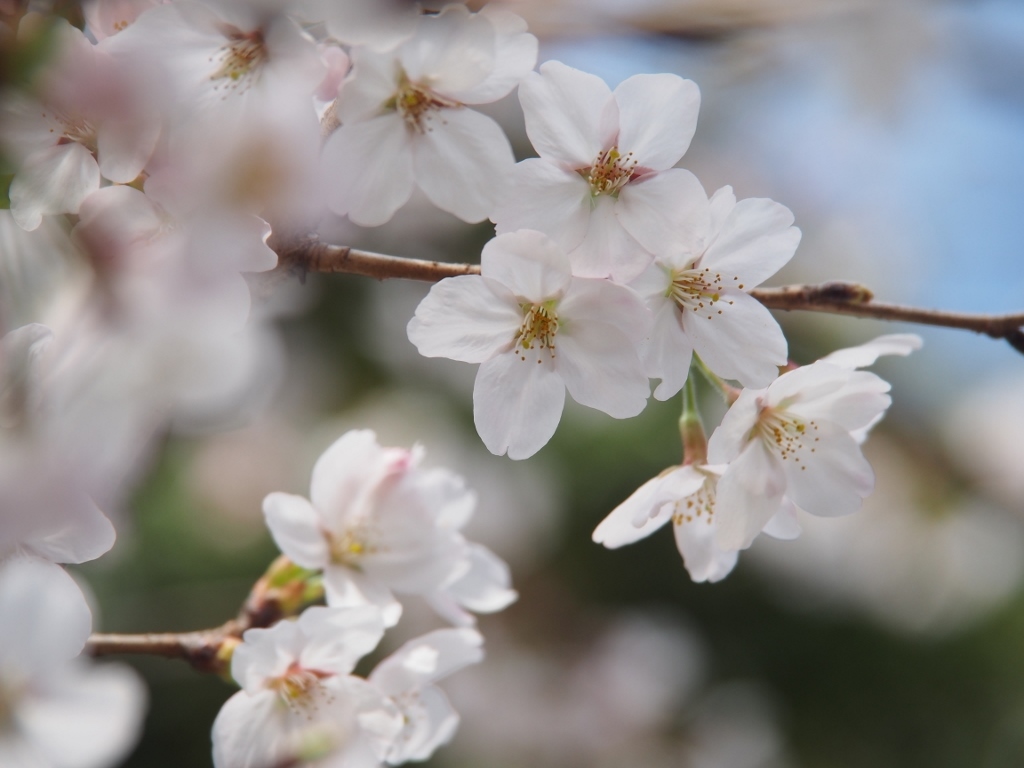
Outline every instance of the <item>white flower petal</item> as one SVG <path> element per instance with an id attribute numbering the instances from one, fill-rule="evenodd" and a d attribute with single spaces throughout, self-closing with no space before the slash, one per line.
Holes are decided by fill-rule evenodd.
<path id="1" fill-rule="evenodd" d="M 409 339 L 417 348 L 421 355 L 428 357 L 444 357 L 468 363 L 482 363 L 509 348 L 522 321 L 522 311 L 512 294 L 497 281 L 478 276 L 460 276 L 443 280 L 433 286 L 428 294 L 420 303 L 407 329 Z"/>
<path id="2" fill-rule="evenodd" d="M 495 180 L 507 178 L 512 173 L 515 163 L 511 148 L 503 131 L 494 120 L 469 108 L 442 109 L 426 119 L 424 132 L 416 135 L 414 154 L 414 165 L 417 184 L 435 205 L 473 224 L 488 218 L 494 213 L 502 188 Z"/>
<path id="3" fill-rule="evenodd" d="M 357 48 L 352 51 L 352 71 L 341 87 L 345 95 L 336 100 L 335 115 L 344 126 L 378 117 L 384 113 L 386 104 L 395 94 L 398 88 L 396 77 L 394 55 L 390 53 L 380 53 L 367 48 Z"/>
<path id="4" fill-rule="evenodd" d="M 323 574 L 327 606 L 345 608 L 349 607 L 371 605 L 378 607 L 381 611 L 386 628 L 398 624 L 402 611 L 402 606 L 394 597 L 392 591 L 379 582 L 345 566 L 337 565 L 327 565 Z"/>
<path id="5" fill-rule="evenodd" d="M 874 473 L 862 453 L 860 447 L 845 429 L 829 422 L 819 422 L 813 433 L 817 440 L 814 444 L 815 452 L 801 451 L 799 455 L 782 462 L 787 478 L 786 494 L 799 507 L 812 514 L 831 517 L 849 514 L 859 509 L 863 500 L 874 488 Z"/>
<path id="6" fill-rule="evenodd" d="M 267 525 L 275 542 L 283 553 L 300 566 L 311 569 L 322 569 L 329 561 L 328 544 L 322 532 L 322 524 L 319 514 L 309 501 L 300 496 L 276 492 L 269 495 L 264 499 L 263 510 Z"/>
<path id="7" fill-rule="evenodd" d="M 724 416 L 719 426 L 711 435 L 708 445 L 708 459 L 710 464 L 727 464 L 740 455 L 748 443 L 751 432 L 756 423 L 761 406 L 760 401 L 764 395 L 764 390 L 743 390 Z"/>
<path id="8" fill-rule="evenodd" d="M 138 740 L 146 705 L 146 691 L 139 677 L 128 666 L 111 664 L 88 666 L 80 663 L 65 667 L 50 677 L 30 695 L 20 699 L 16 715 L 18 727 L 45 757 L 52 768 L 106 768 L 120 761 Z"/>
<path id="9" fill-rule="evenodd" d="M 329 137 L 323 149 L 322 164 L 329 177 L 326 181 L 327 204 L 335 213 L 348 215 L 353 222 L 365 226 L 375 226 L 385 223 L 410 197 L 414 188 L 413 154 L 406 124 L 396 111 L 366 121 L 342 126 Z"/>
<path id="10" fill-rule="evenodd" d="M 766 387 L 779 375 L 779 366 L 786 365 L 788 348 L 785 336 L 770 312 L 758 301 L 742 291 L 725 289 L 720 292 L 720 299 L 701 310 L 682 313 L 682 331 L 691 339 L 694 350 L 714 373 L 723 378 L 737 380 L 745 387 L 757 388 Z"/>
<path id="11" fill-rule="evenodd" d="M 360 659 L 375 649 L 384 635 L 385 628 L 381 611 L 374 606 L 344 608 L 313 606 L 303 611 L 297 622 L 306 637 L 306 642 L 300 653 L 298 661 L 303 668 L 343 675 L 350 673 Z"/>
<path id="12" fill-rule="evenodd" d="M 596 198 L 589 217 L 586 235 L 578 247 L 570 252 L 573 274 L 580 277 L 597 278 L 610 278 L 616 282 L 627 283 L 642 273 L 651 262 L 653 258 L 623 226 L 618 216 L 619 200 L 602 194 Z"/>
<path id="13" fill-rule="evenodd" d="M 455 3 L 445 6 L 440 14 L 422 17 L 415 35 L 399 48 L 401 66 L 412 83 L 427 83 L 438 92 L 457 99 L 461 92 L 468 91 L 481 84 L 494 71 L 497 48 L 496 32 L 492 23 L 484 16 L 470 13 L 464 5 Z"/>
<path id="14" fill-rule="evenodd" d="M 531 73 L 520 83 L 519 96 L 523 108 L 527 135 L 540 156 L 561 165 L 567 170 L 589 168 L 603 150 L 611 146 L 618 127 L 618 110 L 609 88 L 599 77 L 569 67 L 559 61 L 547 61 L 540 66 L 539 73 Z"/>
<path id="15" fill-rule="evenodd" d="M 589 185 L 579 173 L 564 169 L 544 158 L 530 158 L 517 164 L 507 185 L 506 192 L 499 201 L 493 217 L 498 235 L 521 229 L 539 230 L 555 240 L 567 252 L 581 244 L 587 232 L 591 208 L 591 193 Z"/>
<path id="16" fill-rule="evenodd" d="M 387 696 L 396 696 L 422 688 L 448 676 L 468 665 L 480 662 L 483 658 L 482 637 L 477 631 L 469 628 L 447 628 L 433 631 L 406 643 L 394 653 L 379 663 L 367 679 Z"/>
<path id="17" fill-rule="evenodd" d="M 595 529 L 592 535 L 592 540 L 610 549 L 614 549 L 632 543 L 648 536 L 668 522 L 674 509 L 673 501 L 677 498 L 670 487 L 666 484 L 664 475 L 660 475 L 647 481 L 609 514 Z M 703 483 L 703 477 L 694 478 L 695 490 Z"/>
<path id="18" fill-rule="evenodd" d="M 791 499 L 785 496 L 778 511 L 769 521 L 763 531 L 767 535 L 780 540 L 793 540 L 799 537 L 802 531 L 797 514 L 798 509 Z"/>
<path id="19" fill-rule="evenodd" d="M 507 452 L 510 458 L 523 459 L 533 455 L 549 441 L 558 425 L 564 405 L 565 385 L 551 364 L 537 364 L 532 358 L 525 361 L 509 352 L 482 364 L 477 374 L 474 389 L 474 421 L 478 432 L 486 447 L 494 454 L 501 455 Z"/>
<path id="20" fill-rule="evenodd" d="M 559 297 L 569 288 L 572 279 L 569 259 L 553 240 L 540 232 L 528 230 L 522 230 L 496 236 L 484 246 L 481 256 L 481 272 L 484 277 L 495 281 L 505 286 L 519 299 L 537 303 Z"/>
<path id="21" fill-rule="evenodd" d="M 478 544 L 471 544 L 468 549 L 469 569 L 465 574 L 446 587 L 444 591 L 460 605 L 478 613 L 490 613 L 502 610 L 512 603 L 518 598 L 518 594 L 511 586 L 511 576 L 509 567 L 504 561 L 487 548 Z"/>
<path id="22" fill-rule="evenodd" d="M 112 549 L 116 539 L 116 532 L 112 523 L 91 500 L 80 494 L 75 503 L 64 507 L 64 520 L 60 527 L 47 529 L 30 535 L 22 541 L 22 547 L 47 560 L 57 563 L 78 564 L 96 559 Z"/>
<path id="23" fill-rule="evenodd" d="M 683 558 L 684 564 L 692 580 L 697 583 L 709 582 L 714 583 L 722 580 L 732 571 L 738 560 L 738 550 L 728 550 L 720 549 L 716 541 L 716 526 L 714 518 L 702 516 L 691 520 L 673 524 L 673 529 L 677 548 Z"/>
<path id="24" fill-rule="evenodd" d="M 912 352 L 920 349 L 923 343 L 921 337 L 914 334 L 890 334 L 878 337 L 864 344 L 855 347 L 838 350 L 821 358 L 818 362 L 826 362 L 841 368 L 853 369 L 866 367 L 872 365 L 879 357 L 888 355 L 907 356 Z"/>
<path id="25" fill-rule="evenodd" d="M 491 5 L 485 5 L 478 14 L 490 21 L 496 32 L 496 52 L 493 69 L 484 81 L 468 90 L 457 93 L 458 100 L 468 104 L 490 103 L 506 96 L 535 67 L 538 49 L 538 39 L 527 32 L 527 24 L 522 18 L 511 12 Z"/>
<path id="26" fill-rule="evenodd" d="M 38 227 L 44 215 L 63 213 L 77 213 L 84 199 L 99 188 L 100 180 L 99 168 L 91 153 L 84 146 L 73 142 L 48 148 L 31 155 L 20 167 L 10 186 L 9 193 L 12 213 L 19 226 L 30 231 Z"/>
<path id="27" fill-rule="evenodd" d="M 685 253 L 689 258 L 699 253 L 710 226 L 710 212 L 707 197 L 701 184 L 693 174 L 683 169 L 671 169 L 660 173 L 650 174 L 628 184 L 620 191 L 616 214 L 623 227 L 649 252 L 663 258 Z"/>
<path id="28" fill-rule="evenodd" d="M 618 105 L 620 125 L 618 147 L 623 154 L 630 152 L 640 167 L 660 171 L 674 166 L 682 157 L 688 148 L 695 132 L 700 103 L 700 94 L 696 83 L 671 74 L 639 74 L 625 80 L 614 90 L 614 98 Z"/>
<path id="29" fill-rule="evenodd" d="M 351 430 L 340 437 L 319 457 L 312 472 L 310 499 L 321 519 L 321 525 L 331 532 L 343 529 L 347 520 L 360 511 L 356 508 L 369 487 L 391 469 L 389 465 L 411 459 L 408 452 L 395 451 L 389 452 L 379 446 L 374 432 L 370 430 Z"/>
<path id="30" fill-rule="evenodd" d="M 861 429 L 876 422 L 891 404 L 891 398 L 887 393 L 890 388 L 889 384 L 873 373 L 843 369 L 832 369 L 841 372 L 842 387 L 820 392 L 815 398 L 808 395 L 794 399 L 788 410 L 804 419 L 834 422 L 849 431 Z M 811 369 L 832 367 L 827 363 L 819 362 L 798 370 Z"/>
<path id="31" fill-rule="evenodd" d="M 428 759 L 436 749 L 451 740 L 459 723 L 459 717 L 443 692 L 437 687 L 432 686 L 422 689 L 416 698 L 405 706 L 403 713 L 405 727 L 394 743 L 387 756 L 388 762 L 394 766 L 409 761 L 420 761 Z"/>
<path id="32" fill-rule="evenodd" d="M 571 324 L 559 331 L 556 343 L 555 367 L 570 394 L 577 402 L 602 411 L 616 418 L 629 418 L 640 413 L 646 405 L 650 392 L 649 384 L 633 343 L 618 327 L 605 323 L 588 322 Z"/>
<path id="33" fill-rule="evenodd" d="M 701 265 L 721 274 L 728 280 L 733 277 L 748 290 L 774 274 L 792 258 L 801 239 L 801 231 L 792 225 L 793 216 L 789 209 L 769 199 L 752 198 L 739 201 L 732 210 L 702 259 Z"/>
<path id="34" fill-rule="evenodd" d="M 646 373 L 649 377 L 662 380 L 654 392 L 654 397 L 661 401 L 671 398 L 681 390 L 688 376 L 693 350 L 692 343 L 680 324 L 680 313 L 673 301 L 664 299 L 655 313 L 650 335 L 640 349 Z"/>
<path id="35" fill-rule="evenodd" d="M 615 326 L 635 344 L 642 342 L 650 330 L 651 314 L 637 293 L 628 287 L 604 280 L 576 278 L 558 306 L 560 322 L 571 329 L 590 323 L 607 323 Z"/>
<path id="36" fill-rule="evenodd" d="M 786 477 L 780 461 L 770 453 L 761 440 L 753 440 L 737 458 L 731 462 L 718 482 L 715 515 L 717 529 L 716 544 L 722 551 L 746 549 L 778 510 L 786 489 Z"/>

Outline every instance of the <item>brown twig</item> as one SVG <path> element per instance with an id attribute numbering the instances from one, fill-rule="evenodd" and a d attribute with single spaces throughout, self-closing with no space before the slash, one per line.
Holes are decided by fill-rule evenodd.
<path id="1" fill-rule="evenodd" d="M 1017 349 L 1024 351 L 1024 313 L 998 315 L 952 312 L 877 302 L 869 289 L 859 284 L 840 282 L 830 282 L 818 285 L 794 285 L 777 288 L 755 289 L 749 292 L 769 309 L 813 311 L 968 330 L 998 338 L 1005 338 Z M 309 272 L 343 273 L 356 274 L 380 280 L 398 278 L 434 282 L 450 277 L 480 273 L 479 265 L 419 260 L 380 254 L 322 243 L 314 238 L 304 238 L 285 243 L 271 243 L 279 255 L 281 269 L 297 272 L 302 276 Z"/>

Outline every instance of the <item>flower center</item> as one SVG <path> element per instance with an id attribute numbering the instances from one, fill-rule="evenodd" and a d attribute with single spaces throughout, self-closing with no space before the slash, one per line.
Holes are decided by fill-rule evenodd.
<path id="1" fill-rule="evenodd" d="M 334 699 L 331 693 L 322 686 L 320 681 L 332 675 L 318 670 L 302 668 L 297 661 L 292 663 L 282 676 L 269 680 L 267 684 L 268 688 L 277 692 L 285 705 L 291 709 L 311 711 L 317 709 L 321 698 L 328 704 Z"/>
<path id="2" fill-rule="evenodd" d="M 80 115 L 67 113 L 60 110 L 55 110 L 49 115 L 45 112 L 41 113 L 44 118 L 51 117 L 60 124 L 60 128 L 52 127 L 49 132 L 61 131 L 61 135 L 57 142 L 58 146 L 73 143 L 77 143 L 82 145 L 95 155 L 97 151 L 97 138 L 95 126 L 87 119 Z"/>
<path id="3" fill-rule="evenodd" d="M 762 439 L 770 450 L 776 453 L 783 461 L 792 460 L 804 471 L 807 453 L 816 453 L 815 444 L 821 439 L 815 435 L 819 428 L 814 420 L 806 421 L 786 411 L 766 406 L 760 412 L 754 434 Z"/>
<path id="4" fill-rule="evenodd" d="M 678 526 L 690 523 L 705 521 L 709 526 L 712 522 L 716 500 L 716 482 L 707 478 L 697 492 L 676 502 L 676 506 L 672 517 L 673 525 Z"/>
<path id="5" fill-rule="evenodd" d="M 329 547 L 331 561 L 336 564 L 356 569 L 360 568 L 362 559 L 367 555 L 377 552 L 378 548 L 369 541 L 371 531 L 364 525 L 348 528 L 340 535 L 325 532 Z"/>
<path id="6" fill-rule="evenodd" d="M 264 39 L 261 30 L 245 32 L 233 26 L 225 24 L 220 29 L 225 38 L 226 42 L 210 60 L 218 66 L 210 76 L 210 80 L 214 82 L 214 89 L 239 90 L 243 92 L 249 89 L 259 76 L 262 66 L 269 60 Z"/>
<path id="7" fill-rule="evenodd" d="M 586 179 L 591 188 L 591 194 L 596 197 L 603 194 L 617 197 L 619 190 L 630 181 L 637 166 L 637 161 L 633 159 L 633 153 L 629 152 L 625 155 L 621 155 L 616 145 L 600 153 L 594 163 L 590 168 L 581 169 L 577 172 Z"/>
<path id="8" fill-rule="evenodd" d="M 532 304 L 526 303 L 521 305 L 524 314 L 524 318 L 515 338 L 515 351 L 524 362 L 527 358 L 526 351 L 538 350 L 537 363 L 541 363 L 540 350 L 548 350 L 551 359 L 555 359 L 555 339 L 559 326 L 558 317 L 554 307 L 554 303 L 549 301 L 542 304 Z"/>
<path id="9" fill-rule="evenodd" d="M 715 306 L 722 298 L 720 292 L 723 286 L 723 276 L 719 273 L 714 273 L 708 268 L 700 269 L 695 266 L 685 269 L 671 272 L 671 281 L 666 293 L 676 304 L 681 311 L 706 312 L 708 319 L 712 319 L 714 313 L 721 315 L 723 311 Z M 732 305 L 734 301 L 726 299 L 725 304 Z M 732 282 L 738 282 L 738 277 L 733 277 Z M 743 284 L 735 285 L 742 290 Z"/>
<path id="10" fill-rule="evenodd" d="M 386 106 L 399 110 L 407 125 L 422 133 L 430 129 L 428 124 L 433 113 L 442 109 L 463 107 L 462 103 L 438 94 L 425 85 L 410 82 L 403 72 L 400 79 L 398 90 Z"/>

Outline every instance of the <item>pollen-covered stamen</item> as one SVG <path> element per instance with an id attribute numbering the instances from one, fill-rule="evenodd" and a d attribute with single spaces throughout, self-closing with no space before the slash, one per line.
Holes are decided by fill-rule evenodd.
<path id="1" fill-rule="evenodd" d="M 464 106 L 461 102 L 442 96 L 424 85 L 411 82 L 403 75 L 400 80 L 399 89 L 387 105 L 398 110 L 407 124 L 420 132 L 430 130 L 428 124 L 433 114 L 441 109 L 458 108 Z"/>
<path id="2" fill-rule="evenodd" d="M 784 461 L 792 461 L 802 469 L 806 469 L 805 463 L 809 454 L 816 452 L 816 443 L 820 441 L 818 434 L 819 428 L 814 420 L 806 421 L 791 413 L 782 409 L 765 406 L 760 413 L 754 434 L 762 439 L 767 447 Z"/>
<path id="3" fill-rule="evenodd" d="M 691 311 L 705 316 L 711 320 L 715 314 L 721 315 L 723 311 L 717 304 L 723 301 L 728 305 L 732 305 L 734 300 L 722 298 L 722 289 L 728 284 L 742 289 L 743 285 L 737 285 L 738 277 L 726 278 L 721 273 L 713 272 L 709 269 L 692 266 L 686 269 L 673 271 L 666 295 L 671 298 L 682 312 Z"/>
<path id="4" fill-rule="evenodd" d="M 551 359 L 555 359 L 555 339 L 559 326 L 558 317 L 552 301 L 541 304 L 524 303 L 521 306 L 525 316 L 516 336 L 514 350 L 524 362 L 527 358 L 526 352 L 534 350 L 542 351 L 547 350 Z M 537 355 L 537 364 L 541 363 L 541 354 Z"/>
<path id="5" fill-rule="evenodd" d="M 43 112 L 41 117 L 56 121 L 56 125 L 51 123 L 50 133 L 60 132 L 60 136 L 57 142 L 58 145 L 77 143 L 83 145 L 94 154 L 97 152 L 97 134 L 95 126 L 89 120 L 82 116 L 55 110 L 51 112 Z"/>
<path id="6" fill-rule="evenodd" d="M 592 166 L 578 171 L 587 181 L 591 188 L 592 195 L 597 196 L 602 194 L 616 196 L 622 187 L 632 179 L 637 166 L 637 161 L 633 159 L 633 152 L 628 152 L 624 155 L 620 154 L 618 147 L 614 146 L 599 154 Z"/>
<path id="7" fill-rule="evenodd" d="M 330 556 L 333 563 L 356 569 L 360 568 L 362 559 L 367 555 L 376 553 L 379 549 L 371 540 L 371 531 L 367 525 L 360 525 L 345 529 L 341 534 L 333 534 L 329 532 L 325 532 L 329 547 Z"/>
<path id="8" fill-rule="evenodd" d="M 317 708 L 321 699 L 328 703 L 332 700 L 332 695 L 321 685 L 320 681 L 333 675 L 319 670 L 302 668 L 296 660 L 289 667 L 283 675 L 272 679 L 267 682 L 267 687 L 277 692 L 286 706 L 294 710 L 309 712 Z"/>
<path id="9" fill-rule="evenodd" d="M 677 501 L 672 517 L 673 525 L 678 526 L 698 522 L 703 522 L 708 525 L 712 524 L 716 500 L 716 483 L 708 478 L 702 485 L 698 491 L 683 499 Z"/>
<path id="10" fill-rule="evenodd" d="M 224 24 L 220 29 L 225 38 L 226 42 L 210 60 L 218 66 L 209 77 L 214 83 L 214 90 L 224 89 L 245 91 L 259 78 L 262 67 L 268 59 L 268 55 L 263 35 L 260 30 L 245 32 L 233 26 Z"/>

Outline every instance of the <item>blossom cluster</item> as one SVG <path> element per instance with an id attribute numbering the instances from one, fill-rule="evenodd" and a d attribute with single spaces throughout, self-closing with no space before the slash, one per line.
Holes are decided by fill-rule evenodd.
<path id="1" fill-rule="evenodd" d="M 253 302 L 252 277 L 278 265 L 271 239 L 309 235 L 332 214 L 366 227 L 386 224 L 416 193 L 465 222 L 493 221 L 497 234 L 483 249 L 480 272 L 436 283 L 408 324 L 408 337 L 423 355 L 479 364 L 473 398 L 474 422 L 487 449 L 519 460 L 536 454 L 557 431 L 567 391 L 576 401 L 620 419 L 639 415 L 651 394 L 663 401 L 686 389 L 683 462 L 645 484 L 598 526 L 593 539 L 612 548 L 637 540 L 671 520 L 687 568 L 694 580 L 718 581 L 759 534 L 795 536 L 794 509 L 830 517 L 855 511 L 874 483 L 859 445 L 890 404 L 887 382 L 861 369 L 883 354 L 908 354 L 917 337 L 891 336 L 796 367 L 779 324 L 750 292 L 792 259 L 801 237 L 790 210 L 768 199 L 737 199 L 730 186 L 710 194 L 680 163 L 695 133 L 701 94 L 693 82 L 672 74 L 636 74 L 612 89 L 599 78 L 552 60 L 536 67 L 539 44 L 520 17 L 496 5 L 474 12 L 457 2 L 434 11 L 373 0 L 93 0 L 84 4 L 85 29 L 28 12 L 2 34 L 19 45 L 54 52 L 25 78 L 0 91 L 0 151 L 14 170 L 0 231 L 0 764 L 104 767 L 123 757 L 136 736 L 144 697 L 137 679 L 118 667 L 91 668 L 78 660 L 92 625 L 85 599 L 59 566 L 97 559 L 113 546 L 123 500 L 164 430 L 205 430 L 242 421 L 265 402 L 281 372 L 272 305 Z M 226 702 L 212 729 L 217 768 L 313 764 L 349 768 L 425 759 L 454 733 L 457 716 L 434 682 L 483 656 L 473 614 L 500 611 L 515 599 L 508 568 L 496 553 L 462 536 L 476 497 L 454 472 L 422 467 L 423 449 L 385 448 L 366 430 L 346 433 L 316 462 L 309 497 L 273 492 L 262 505 L 268 528 L 285 556 L 323 588 L 323 602 L 236 638 L 230 672 L 242 689 Z M 402 617 L 401 596 L 419 595 L 453 626 L 411 640 L 362 679 L 352 671 Z M 535 156 L 517 163 L 499 123 L 477 109 L 517 90 Z M 701 370 L 732 402 L 719 428 L 706 441 L 693 401 L 693 369 Z M 107 715 L 99 726 L 80 704 L 103 700 Z"/>

